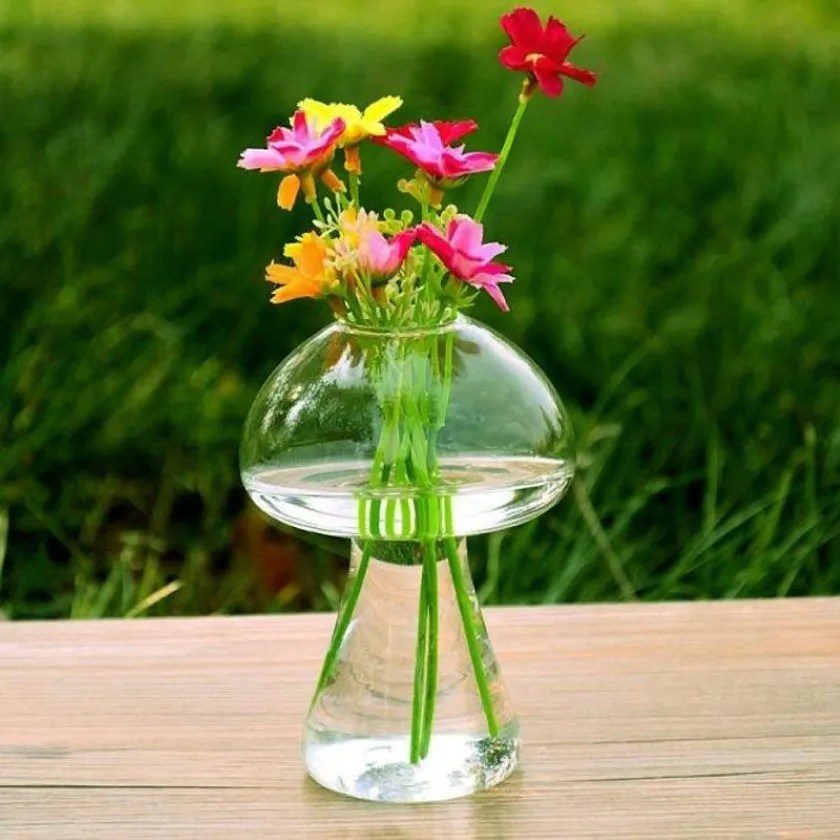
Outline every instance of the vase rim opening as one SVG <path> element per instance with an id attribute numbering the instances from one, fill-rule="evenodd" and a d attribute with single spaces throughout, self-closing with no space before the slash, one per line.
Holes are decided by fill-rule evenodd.
<path id="1" fill-rule="evenodd" d="M 450 332 L 469 319 L 455 310 L 445 315 L 436 323 L 408 324 L 359 323 L 349 319 L 345 316 L 336 316 L 335 323 L 339 329 L 350 334 L 386 337 L 419 337 Z"/>

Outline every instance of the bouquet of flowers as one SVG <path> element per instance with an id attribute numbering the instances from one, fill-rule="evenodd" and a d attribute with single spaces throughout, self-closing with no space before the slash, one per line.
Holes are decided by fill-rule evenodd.
<path id="1" fill-rule="evenodd" d="M 246 148 L 238 165 L 245 169 L 278 174 L 277 206 L 289 211 L 301 197 L 313 213 L 312 227 L 283 248 L 283 259 L 269 263 L 264 277 L 275 288 L 270 301 L 281 304 L 299 298 L 323 298 L 338 319 L 356 329 L 356 352 L 363 355 L 381 412 L 381 426 L 367 481 L 358 498 L 358 536 L 363 546 L 361 561 L 342 606 L 315 696 L 328 684 L 363 585 L 371 555 L 397 563 L 422 565 L 410 737 L 410 763 L 421 762 L 428 752 L 435 712 L 438 616 L 438 562 L 448 564 L 489 735 L 498 731 L 478 641 L 481 629 L 457 556 L 458 522 L 454 522 L 437 453 L 437 436 L 444 426 L 459 351 L 452 332 L 444 329 L 484 291 L 503 312 L 509 310 L 503 288 L 514 280 L 511 267 L 499 259 L 506 246 L 485 239 L 483 219 L 530 101 L 539 90 L 549 97 L 560 97 L 567 79 L 594 86 L 596 75 L 569 62 L 569 55 L 579 40 L 554 16 L 544 24 L 533 9 L 519 7 L 500 18 L 510 42 L 498 55 L 503 66 L 524 76 L 513 118 L 499 153 L 467 150 L 463 141 L 479 127 L 474 120 L 428 121 L 391 128 L 383 122 L 403 104 L 399 96 L 386 96 L 361 109 L 351 105 L 302 99 L 288 126 L 277 127 L 267 138 L 266 148 Z M 396 185 L 413 209 L 371 208 L 363 202 L 363 167 L 382 150 L 402 156 L 415 170 Z M 490 174 L 476 209 L 468 215 L 450 201 L 450 194 L 469 178 Z"/>

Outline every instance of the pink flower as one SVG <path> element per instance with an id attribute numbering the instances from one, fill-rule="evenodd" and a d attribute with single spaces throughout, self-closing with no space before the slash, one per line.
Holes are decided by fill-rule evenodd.
<path id="1" fill-rule="evenodd" d="M 368 231 L 359 244 L 359 265 L 364 272 L 382 277 L 390 277 L 396 273 L 405 260 L 407 254 L 417 237 L 417 228 L 410 228 L 387 239 L 378 231 Z"/>
<path id="2" fill-rule="evenodd" d="M 556 97 L 563 92 L 564 85 L 562 77 L 570 78 L 588 86 L 596 84 L 597 78 L 593 72 L 573 66 L 567 59 L 570 52 L 581 39 L 573 37 L 563 23 L 550 15 L 544 28 L 538 15 L 532 8 L 518 7 L 511 12 L 502 16 L 499 21 L 512 42 L 499 52 L 499 61 L 508 69 L 527 72 L 546 95 Z"/>
<path id="3" fill-rule="evenodd" d="M 416 240 L 416 228 L 410 228 L 399 233 L 388 239 L 380 231 L 381 224 L 376 213 L 357 209 L 351 206 L 342 212 L 339 219 L 338 236 L 333 242 L 333 265 L 340 271 L 359 271 L 376 279 L 388 279 L 397 272 L 405 260 L 409 250 Z"/>
<path id="4" fill-rule="evenodd" d="M 397 272 L 405 260 L 409 250 L 416 240 L 417 234 L 417 228 L 411 228 L 401 232 L 388 239 L 378 231 L 368 227 L 364 229 L 359 242 L 357 257 L 359 267 L 368 274 L 380 277 L 391 277 Z"/>
<path id="5" fill-rule="evenodd" d="M 483 243 L 483 226 L 466 215 L 459 215 L 450 221 L 444 234 L 428 222 L 424 222 L 417 230 L 417 237 L 435 254 L 454 277 L 477 288 L 483 288 L 503 311 L 507 312 L 509 307 L 498 284 L 513 281 L 513 277 L 509 274 L 510 266 L 492 261 L 506 250 L 506 246 L 493 242 Z"/>
<path id="6" fill-rule="evenodd" d="M 314 120 L 309 123 L 303 111 L 298 110 L 294 115 L 291 122 L 293 128 L 277 127 L 267 139 L 267 148 L 263 149 L 250 148 L 243 151 L 237 164 L 240 168 L 253 170 L 268 171 L 299 172 L 324 168 L 345 128 L 345 122 L 340 119 L 335 119 L 325 127 L 323 131 L 318 132 Z"/>
<path id="7" fill-rule="evenodd" d="M 455 147 L 448 145 L 474 130 L 478 125 L 472 121 L 430 123 L 422 120 L 419 125 L 408 125 L 399 129 L 389 129 L 387 135 L 380 142 L 405 157 L 422 170 L 433 184 L 450 187 L 471 174 L 493 170 L 499 155 L 482 152 L 465 153 L 463 145 Z"/>

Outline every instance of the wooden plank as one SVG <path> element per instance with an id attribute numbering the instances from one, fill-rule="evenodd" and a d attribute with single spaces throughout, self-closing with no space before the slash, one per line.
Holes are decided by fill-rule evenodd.
<path id="1" fill-rule="evenodd" d="M 0 624 L 0 839 L 7 840 L 132 840 L 138 838 L 250 840 L 323 837 L 366 838 L 619 838 L 840 838 L 840 598 L 783 601 L 489 609 L 487 622 L 522 721 L 526 748 L 523 769 L 497 790 L 453 803 L 403 807 L 354 802 L 322 790 L 305 778 L 298 752 L 301 724 L 333 618 L 325 615 L 60 623 Z"/>

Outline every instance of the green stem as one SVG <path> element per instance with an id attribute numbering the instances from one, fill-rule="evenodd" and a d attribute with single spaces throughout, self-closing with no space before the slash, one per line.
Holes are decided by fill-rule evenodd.
<path id="1" fill-rule="evenodd" d="M 497 737 L 499 729 L 496 719 L 483 659 L 479 645 L 479 630 L 474 619 L 471 600 L 467 592 L 467 586 L 458 555 L 456 543 L 454 537 L 445 537 L 444 542 L 454 589 L 463 625 L 469 653 L 480 697 L 490 736 Z"/>
<path id="2" fill-rule="evenodd" d="M 447 496 L 441 500 L 443 505 L 443 512 L 444 530 L 448 537 L 453 537 L 455 533 L 453 509 L 451 497 Z"/>
<path id="3" fill-rule="evenodd" d="M 447 351 L 442 365 L 437 340 L 397 345 L 394 355 L 383 353 L 377 372 L 380 378 L 380 401 L 383 413 L 383 426 L 372 466 L 371 488 L 406 488 L 406 492 L 384 499 L 383 537 L 390 540 L 411 539 L 421 544 L 422 566 L 418 600 L 417 630 L 409 746 L 410 762 L 417 764 L 429 755 L 433 733 L 439 677 L 439 569 L 441 518 L 447 512 L 435 490 L 438 482 L 437 433 L 442 428 L 450 384 L 439 380 L 452 377 L 452 336 L 448 336 Z M 366 509 L 370 534 L 379 533 L 380 501 L 374 498 Z M 397 534 L 397 513 L 401 516 L 402 526 Z"/>
<path id="4" fill-rule="evenodd" d="M 424 544 L 423 577 L 425 581 L 428 610 L 428 635 L 427 658 L 425 669 L 425 698 L 423 710 L 423 728 L 420 749 L 420 757 L 424 758 L 428 755 L 433 727 L 438 678 L 438 633 L 439 609 L 436 542 L 428 539 Z"/>
<path id="5" fill-rule="evenodd" d="M 426 221 L 429 215 L 429 200 L 428 196 L 425 192 L 422 197 L 420 202 L 421 206 L 421 221 Z"/>
<path id="6" fill-rule="evenodd" d="M 518 107 L 515 112 L 497 162 L 495 167 L 486 185 L 474 215 L 475 221 L 480 222 L 483 217 L 505 165 L 510 152 L 517 132 L 531 97 L 520 95 Z"/>
<path id="7" fill-rule="evenodd" d="M 425 580 L 425 566 L 424 564 L 420 587 L 418 609 L 418 625 L 415 658 L 412 715 L 410 743 L 410 763 L 415 764 L 419 763 L 423 736 L 424 715 L 423 711 L 425 688 L 425 674 L 427 639 L 427 630 L 428 610 Z"/>
<path id="8" fill-rule="evenodd" d="M 346 601 L 337 618 L 329 648 L 322 667 L 310 708 L 310 712 L 332 672 L 338 657 L 341 645 L 348 628 L 358 601 L 369 562 L 372 546 L 369 542 L 364 547 L 353 583 L 349 591 Z"/>
<path id="9" fill-rule="evenodd" d="M 325 220 L 317 198 L 316 198 L 309 204 L 313 208 L 313 212 L 317 220 L 324 224 Z"/>
<path id="10" fill-rule="evenodd" d="M 439 422 L 442 427 L 448 408 L 452 384 L 453 372 L 454 331 L 451 331 L 446 334 L 443 386 L 439 408 Z"/>
<path id="11" fill-rule="evenodd" d="M 381 517 L 381 508 L 382 500 L 377 497 L 371 507 L 370 533 L 376 536 L 377 538 L 381 537 L 380 529 Z M 385 529 L 386 537 L 391 534 L 395 526 L 390 517 L 390 512 L 392 507 L 391 500 L 385 500 L 385 516 L 386 520 Z M 386 464 L 382 469 L 382 479 L 381 486 L 387 486 L 390 476 L 392 468 L 390 464 Z"/>
<path id="12" fill-rule="evenodd" d="M 359 191 L 359 177 L 358 173 L 354 171 L 350 171 L 348 174 L 349 179 L 351 199 L 353 204 L 357 210 L 360 208 Z"/>
<path id="13" fill-rule="evenodd" d="M 383 404 L 383 426 L 372 466 L 372 484 L 376 487 L 386 487 L 393 471 L 398 484 L 402 479 L 399 455 L 400 439 L 400 425 L 403 397 L 403 360 L 399 358 L 399 349 L 398 347 L 397 384 L 390 419 Z M 388 498 L 385 502 L 386 537 L 395 538 L 395 523 L 397 501 Z M 371 514 L 369 522 L 369 533 L 377 538 L 381 536 L 380 519 L 381 499 L 376 498 L 371 505 Z"/>
<path id="14" fill-rule="evenodd" d="M 351 201 L 344 192 L 338 192 L 334 194 L 337 205 L 339 206 L 340 210 L 344 210 L 348 209 L 351 205 Z"/>

